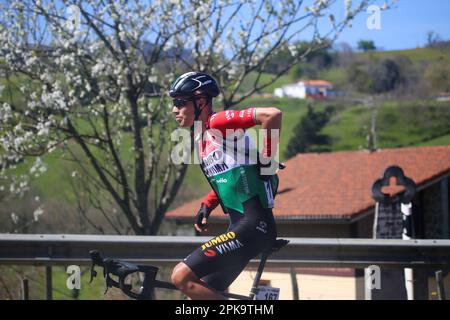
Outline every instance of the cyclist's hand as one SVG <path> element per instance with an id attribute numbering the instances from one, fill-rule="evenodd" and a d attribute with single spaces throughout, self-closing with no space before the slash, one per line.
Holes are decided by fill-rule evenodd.
<path id="1" fill-rule="evenodd" d="M 202 203 L 200 209 L 197 214 L 196 219 L 196 223 L 194 224 L 194 228 L 199 232 L 208 231 L 207 226 L 207 220 L 211 212 L 211 210 L 206 204 Z"/>
<path id="2" fill-rule="evenodd" d="M 284 163 L 280 163 L 272 159 L 265 159 L 264 162 L 260 162 L 259 165 L 260 174 L 260 178 L 265 181 L 269 181 L 272 177 L 272 176 L 278 172 L 278 170 L 282 170 L 286 167 Z"/>

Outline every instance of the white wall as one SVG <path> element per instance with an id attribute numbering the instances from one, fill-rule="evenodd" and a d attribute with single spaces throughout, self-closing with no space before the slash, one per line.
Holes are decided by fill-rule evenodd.
<path id="1" fill-rule="evenodd" d="M 356 293 L 357 281 L 360 281 L 355 277 L 345 276 L 312 275 L 308 274 L 296 274 L 299 291 L 299 296 L 300 300 L 356 300 Z M 291 278 L 289 273 L 264 272 L 262 276 L 261 280 L 270 280 L 270 286 L 280 288 L 280 300 L 293 300 L 293 295 Z M 244 270 L 229 288 L 229 292 L 245 295 L 249 294 L 256 271 L 250 271 Z"/>

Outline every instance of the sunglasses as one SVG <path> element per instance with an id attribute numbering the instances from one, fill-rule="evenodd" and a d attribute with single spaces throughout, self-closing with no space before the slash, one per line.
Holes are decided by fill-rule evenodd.
<path id="1" fill-rule="evenodd" d="M 178 108 L 181 107 L 185 106 L 190 100 L 178 99 L 173 99 L 173 105 Z"/>

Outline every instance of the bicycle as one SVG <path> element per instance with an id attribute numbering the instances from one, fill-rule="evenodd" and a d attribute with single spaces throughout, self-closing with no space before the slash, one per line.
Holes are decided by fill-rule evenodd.
<path id="1" fill-rule="evenodd" d="M 108 258 L 103 259 L 97 249 L 89 251 L 92 262 L 90 273 L 90 284 L 97 275 L 94 267 L 97 265 L 103 268 L 103 273 L 106 283 L 106 287 L 105 294 L 111 287 L 115 287 L 121 289 L 123 293 L 132 298 L 138 300 L 153 300 L 152 292 L 154 288 L 160 288 L 172 290 L 179 290 L 172 283 L 164 281 L 156 280 L 156 276 L 158 272 L 158 267 L 147 265 L 136 265 L 132 263 L 121 260 Z M 289 243 L 289 240 L 277 239 L 269 250 L 264 251 L 261 255 L 260 262 L 249 295 L 247 296 L 225 292 L 219 292 L 224 296 L 228 298 L 242 300 L 254 300 L 260 290 L 259 283 L 267 260 L 269 256 Z M 144 277 L 139 291 L 132 291 L 132 284 L 127 284 L 125 280 L 129 276 L 138 272 L 144 273 Z M 118 281 L 113 279 L 110 274 L 118 277 Z"/>

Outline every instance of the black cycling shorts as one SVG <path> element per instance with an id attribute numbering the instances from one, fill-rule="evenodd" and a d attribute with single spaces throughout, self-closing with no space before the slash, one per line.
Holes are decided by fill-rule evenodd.
<path id="1" fill-rule="evenodd" d="M 226 290 L 242 271 L 251 259 L 272 246 L 277 236 L 275 222 L 271 209 L 266 209 L 261 206 L 259 199 L 255 197 L 249 200 L 244 203 L 244 214 L 237 212 L 230 211 L 229 213 L 231 222 L 227 232 L 211 239 L 203 244 L 186 257 L 183 261 L 196 275 L 210 286 L 218 291 L 222 291 Z"/>

